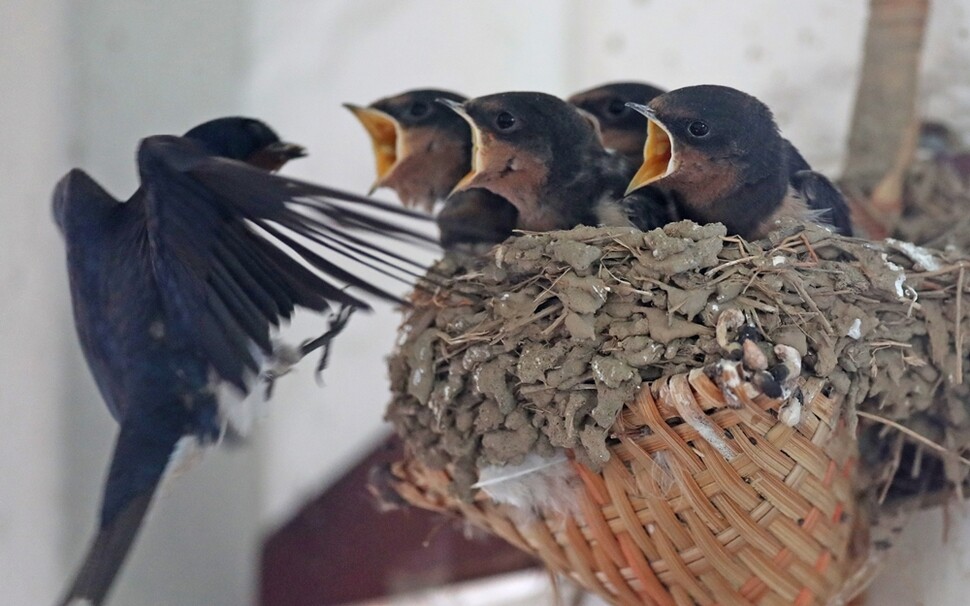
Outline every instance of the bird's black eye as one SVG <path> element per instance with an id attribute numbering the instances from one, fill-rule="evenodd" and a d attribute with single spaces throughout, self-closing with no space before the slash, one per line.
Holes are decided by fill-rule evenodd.
<path id="1" fill-rule="evenodd" d="M 429 105 L 423 102 L 416 102 L 410 106 L 409 112 L 412 117 L 419 118 L 424 116 L 428 114 L 430 110 Z"/>
<path id="2" fill-rule="evenodd" d="M 691 135 L 698 138 L 702 138 L 708 135 L 710 129 L 706 123 L 700 120 L 691 122 L 688 126 L 688 130 Z"/>
<path id="3" fill-rule="evenodd" d="M 508 130 L 514 127 L 516 123 L 516 120 L 514 116 L 508 112 L 503 111 L 496 116 L 495 123 L 496 127 L 500 130 Z"/>
<path id="4" fill-rule="evenodd" d="M 620 99 L 614 99 L 610 101 L 607 107 L 607 112 L 611 115 L 615 116 L 619 116 L 625 113 L 628 109 L 624 101 Z"/>

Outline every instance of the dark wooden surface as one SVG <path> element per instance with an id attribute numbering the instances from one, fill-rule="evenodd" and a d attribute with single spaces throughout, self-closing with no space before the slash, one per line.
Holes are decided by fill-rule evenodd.
<path id="1" fill-rule="evenodd" d="M 382 513 L 366 487 L 371 469 L 402 457 L 400 444 L 396 437 L 390 437 L 332 486 L 310 502 L 282 527 L 266 538 L 262 549 L 260 600 L 261 606 L 323 606 L 349 603 L 430 588 L 535 567 L 536 561 L 501 540 L 478 533 L 469 541 L 460 521 L 413 507 Z"/>

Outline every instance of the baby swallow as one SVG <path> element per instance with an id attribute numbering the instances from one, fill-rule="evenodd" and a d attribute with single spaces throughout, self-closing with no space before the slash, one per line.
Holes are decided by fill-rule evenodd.
<path id="1" fill-rule="evenodd" d="M 164 475 L 178 461 L 176 444 L 213 444 L 222 434 L 227 418 L 221 385 L 247 394 L 263 364 L 276 357 L 270 331 L 291 316 L 296 306 L 321 312 L 337 304 L 342 310 L 369 307 L 363 299 L 345 289 L 344 284 L 383 299 L 396 300 L 396 296 L 366 282 L 346 266 L 349 260 L 377 266 L 386 251 L 367 244 L 342 228 L 351 227 L 407 239 L 408 232 L 377 214 L 357 212 L 355 205 L 390 214 L 416 214 L 397 207 L 269 173 L 290 159 L 306 155 L 302 147 L 283 142 L 269 127 L 257 120 L 235 117 L 206 122 L 180 137 L 163 135 L 144 138 L 136 154 L 141 186 L 126 202 L 116 200 L 83 171 L 75 168 L 58 183 L 53 197 L 54 217 L 64 239 L 75 324 L 83 353 L 104 401 L 120 427 L 104 486 L 98 531 L 62 604 L 102 604 L 130 549 Z M 316 253 L 302 242 L 317 242 L 327 253 Z"/>
<path id="2" fill-rule="evenodd" d="M 508 238 L 516 226 L 517 214 L 516 208 L 497 195 L 483 189 L 473 189 L 449 195 L 471 166 L 471 132 L 467 121 L 435 101 L 439 98 L 462 103 L 466 98 L 453 92 L 433 89 L 418 89 L 381 99 L 366 107 L 346 105 L 362 123 L 371 137 L 377 169 L 377 179 L 374 186 L 392 188 L 406 206 L 419 206 L 431 212 L 438 201 L 446 200 L 437 218 L 443 248 L 450 249 L 480 245 L 492 245 Z"/>
<path id="3" fill-rule="evenodd" d="M 638 165 L 642 162 L 644 144 L 646 136 L 646 117 L 628 106 L 629 102 L 645 104 L 665 91 L 649 84 L 638 82 L 615 82 L 582 91 L 570 96 L 567 101 L 592 115 L 598 122 L 603 143 L 605 147 L 623 155 L 634 165 Z"/>
<path id="4" fill-rule="evenodd" d="M 371 190 L 386 187 L 394 190 L 406 206 L 419 206 L 430 212 L 438 201 L 444 199 L 468 168 L 461 160 L 469 156 L 470 136 L 467 126 L 435 101 L 438 97 L 462 102 L 465 97 L 448 91 L 429 89 L 420 89 L 381 99 L 366 107 L 344 104 L 357 117 L 371 138 L 377 173 L 377 178 Z"/>
<path id="5" fill-rule="evenodd" d="M 840 234 L 852 235 L 848 207 L 842 195 L 828 179 L 811 169 L 795 148 L 780 135 L 770 110 L 754 97 L 725 86 L 702 85 L 683 88 L 658 96 L 646 105 L 631 103 L 631 107 L 649 118 L 643 163 L 628 187 L 628 194 L 648 185 L 654 186 L 672 200 L 677 216 L 701 223 L 722 222 L 729 232 L 750 239 L 762 238 L 783 217 L 829 224 Z"/>
<path id="6" fill-rule="evenodd" d="M 593 118 L 555 96 L 533 92 L 510 92 L 476 98 L 462 103 L 447 99 L 439 100 L 463 117 L 472 126 L 472 169 L 455 187 L 454 192 L 484 188 L 506 199 L 518 209 L 518 228 L 530 231 L 568 229 L 578 225 L 631 225 L 620 203 L 625 185 L 634 171 L 622 156 L 609 153 L 601 144 Z"/>

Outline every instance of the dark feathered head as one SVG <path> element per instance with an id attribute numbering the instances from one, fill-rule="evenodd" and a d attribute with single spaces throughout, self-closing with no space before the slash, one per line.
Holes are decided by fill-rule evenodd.
<path id="1" fill-rule="evenodd" d="M 243 117 L 223 117 L 203 123 L 186 132 L 184 136 L 198 142 L 214 155 L 247 162 L 267 170 L 277 170 L 289 160 L 307 155 L 305 149 L 298 145 L 281 141 L 278 135 L 267 125 L 259 120 Z"/>

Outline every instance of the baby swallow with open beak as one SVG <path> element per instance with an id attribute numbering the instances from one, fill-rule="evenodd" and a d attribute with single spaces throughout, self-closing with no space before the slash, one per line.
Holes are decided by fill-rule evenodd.
<path id="1" fill-rule="evenodd" d="M 569 97 L 567 101 L 590 114 L 597 120 L 604 146 L 622 155 L 635 165 L 642 163 L 644 143 L 646 136 L 646 117 L 627 105 L 629 102 L 644 104 L 666 91 L 649 84 L 638 82 L 613 82 L 576 93 Z"/>
<path id="2" fill-rule="evenodd" d="M 438 97 L 462 102 L 463 96 L 448 91 L 425 89 L 410 91 L 394 96 L 381 99 L 366 107 L 344 104 L 363 125 L 371 139 L 376 166 L 377 178 L 371 191 L 383 187 L 393 189 L 406 207 L 422 207 L 430 212 L 437 201 L 443 200 L 467 169 L 463 164 L 453 160 L 467 155 L 470 144 L 468 129 L 462 120 L 452 120 L 452 114 L 435 102 Z"/>
<path id="3" fill-rule="evenodd" d="M 393 189 L 406 206 L 419 206 L 431 213 L 438 201 L 446 201 L 437 216 L 441 245 L 448 250 L 489 246 L 507 239 L 516 226 L 517 214 L 516 208 L 500 197 L 484 189 L 472 189 L 449 196 L 455 186 L 470 168 L 472 140 L 469 125 L 465 120 L 435 101 L 441 99 L 459 103 L 467 98 L 456 93 L 435 89 L 415 89 L 379 100 L 366 107 L 346 104 L 364 126 L 371 138 L 378 177 L 372 189 L 387 187 Z"/>
<path id="4" fill-rule="evenodd" d="M 677 217 L 703 223 L 722 222 L 729 232 L 751 240 L 763 237 L 783 217 L 828 224 L 841 234 L 852 235 L 847 204 L 841 194 L 827 178 L 811 169 L 794 147 L 780 135 L 770 109 L 754 97 L 726 86 L 702 85 L 678 89 L 656 97 L 646 105 L 631 103 L 630 107 L 649 118 L 642 165 L 626 189 L 628 194 L 650 185 L 661 191 L 672 201 Z"/>
<path id="5" fill-rule="evenodd" d="M 439 100 L 471 124 L 473 144 L 471 170 L 455 187 L 454 192 L 484 188 L 506 199 L 518 209 L 518 228 L 529 231 L 545 231 L 571 228 L 578 225 L 630 225 L 630 221 L 620 201 L 626 184 L 633 172 L 629 163 L 621 156 L 609 153 L 602 145 L 594 121 L 585 113 L 557 97 L 537 92 L 510 92 L 479 97 L 462 103 L 449 99 Z"/>

